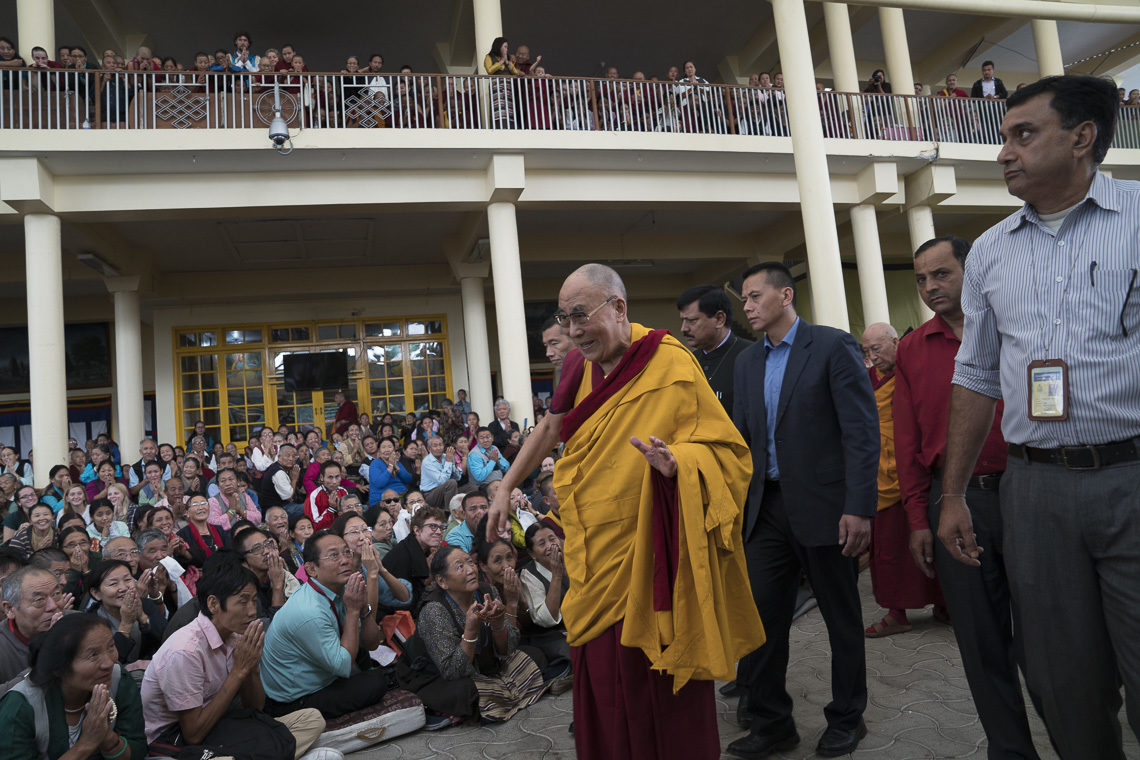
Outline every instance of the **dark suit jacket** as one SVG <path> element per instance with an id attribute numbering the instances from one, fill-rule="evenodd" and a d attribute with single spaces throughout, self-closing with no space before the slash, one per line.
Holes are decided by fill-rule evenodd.
<path id="1" fill-rule="evenodd" d="M 858 344 L 850 334 L 801 320 L 789 355 L 779 398 L 775 436 L 781 488 L 791 528 L 797 541 L 806 547 L 838 544 L 838 522 L 844 513 L 874 518 L 877 505 L 877 477 L 880 436 L 876 403 Z M 746 541 L 757 525 L 768 465 L 766 412 L 764 399 L 765 347 L 762 340 L 747 348 L 736 360 L 734 390 L 734 421 L 751 449 L 754 470 L 748 496 L 743 533 Z"/>
<path id="2" fill-rule="evenodd" d="M 427 558 L 414 533 L 411 533 L 389 551 L 382 561 L 386 569 L 398 578 L 409 581 L 412 586 L 412 602 L 410 606 L 413 615 L 417 615 L 422 604 L 422 598 L 430 573 Z"/>
<path id="3" fill-rule="evenodd" d="M 518 423 L 509 419 L 509 427 L 505 428 L 501 422 L 496 418 L 491 421 L 487 426 L 493 434 L 494 440 L 494 444 L 502 451 L 508 446 L 511 432 L 520 430 Z"/>
<path id="4" fill-rule="evenodd" d="M 994 77 L 995 87 L 995 93 L 997 97 L 1004 99 L 1008 97 L 1008 93 L 1001 79 Z M 982 79 L 977 79 L 972 87 L 971 94 L 971 98 L 983 98 Z"/>

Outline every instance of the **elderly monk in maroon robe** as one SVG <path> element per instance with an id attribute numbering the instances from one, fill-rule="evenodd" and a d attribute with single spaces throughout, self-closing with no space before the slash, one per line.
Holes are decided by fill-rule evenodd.
<path id="1" fill-rule="evenodd" d="M 878 486 L 879 497 L 876 518 L 872 523 L 872 538 L 870 552 L 870 567 L 875 600 L 888 611 L 881 620 L 865 629 L 867 638 L 877 638 L 911 631 L 906 609 L 921 609 L 933 603 L 935 618 L 947 623 L 948 616 L 938 580 L 923 574 L 914 562 L 909 548 L 910 530 L 906 514 L 901 502 L 901 494 L 895 456 L 892 403 L 895 385 L 895 358 L 899 341 L 896 330 L 888 323 L 875 323 L 866 328 L 862 341 L 864 356 L 873 365 L 868 369 L 878 408 L 881 438 Z"/>
<path id="2" fill-rule="evenodd" d="M 626 290 L 617 273 L 601 264 L 587 264 L 568 277 L 560 291 L 558 318 L 575 347 L 566 357 L 553 404 L 504 477 L 488 522 L 489 534 L 506 529 L 510 492 L 561 439 L 566 445 L 553 477 L 565 534 L 565 562 L 571 585 L 562 606 L 573 661 L 575 738 L 579 758 L 713 760 L 720 756 L 712 679 L 732 679 L 735 661 L 764 642 L 763 630 L 751 594 L 741 540 L 743 510 L 751 473 L 750 453 L 689 350 L 665 331 L 629 323 Z"/>

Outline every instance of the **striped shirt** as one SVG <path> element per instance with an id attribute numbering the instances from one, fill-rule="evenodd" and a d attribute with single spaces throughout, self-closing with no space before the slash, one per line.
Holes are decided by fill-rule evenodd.
<path id="1" fill-rule="evenodd" d="M 1029 203 L 978 238 L 966 262 L 961 304 L 965 318 L 962 344 L 956 358 L 953 384 L 1006 401 L 1001 431 L 1008 442 L 1044 448 L 1100 444 L 1140 437 L 1140 182 L 1113 180 L 1098 172 L 1087 194 L 1053 233 Z M 1063 421 L 1034 422 L 1028 418 L 1027 366 L 1031 361 L 1058 358 L 1069 364 L 1069 418 Z"/>

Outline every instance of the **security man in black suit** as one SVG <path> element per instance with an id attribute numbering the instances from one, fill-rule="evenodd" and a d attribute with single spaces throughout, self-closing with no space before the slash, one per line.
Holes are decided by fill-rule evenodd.
<path id="1" fill-rule="evenodd" d="M 732 333 L 731 327 L 733 314 L 732 305 L 723 287 L 718 285 L 700 285 L 685 290 L 678 299 L 677 304 L 682 326 L 682 335 L 697 358 L 712 389 L 730 416 L 733 409 L 733 370 L 737 356 L 753 343 Z"/>
<path id="2" fill-rule="evenodd" d="M 751 448 L 754 468 L 743 525 L 743 536 L 753 594 L 767 633 L 767 643 L 746 659 L 747 705 L 751 715 L 751 733 L 729 745 L 728 753 L 748 760 L 793 747 L 800 741 L 792 716 L 792 700 L 785 687 L 789 650 L 789 634 L 801 569 L 807 572 L 828 631 L 832 657 L 832 701 L 824 709 L 828 727 L 818 742 L 816 753 L 830 758 L 851 753 L 867 733 L 862 717 L 867 701 L 863 624 L 857 582 L 857 556 L 869 547 L 871 519 L 876 513 L 879 428 L 876 404 L 858 343 L 849 333 L 803 321 L 795 312 L 795 281 L 783 263 L 766 262 L 746 270 L 743 283 L 744 311 L 753 330 L 766 332 L 765 340 L 750 347 L 735 362 L 734 420 Z"/>

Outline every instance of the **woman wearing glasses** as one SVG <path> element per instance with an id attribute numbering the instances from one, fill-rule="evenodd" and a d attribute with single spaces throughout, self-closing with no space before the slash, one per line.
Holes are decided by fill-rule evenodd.
<path id="1" fill-rule="evenodd" d="M 206 558 L 219 548 L 228 548 L 230 544 L 230 536 L 228 531 L 209 523 L 210 509 L 209 499 L 205 495 L 197 494 L 190 497 L 187 509 L 187 517 L 189 524 L 184 528 L 178 531 L 177 535 L 183 539 L 189 551 L 189 564 L 201 568 Z"/>
<path id="2" fill-rule="evenodd" d="M 360 514 L 348 513 L 338 516 L 329 531 L 343 538 L 352 554 L 353 570 L 361 572 L 365 578 L 368 604 L 377 611 L 395 608 L 405 608 L 410 604 L 412 596 L 411 583 L 398 578 L 385 568 L 372 541 L 372 533 L 367 522 Z"/>

